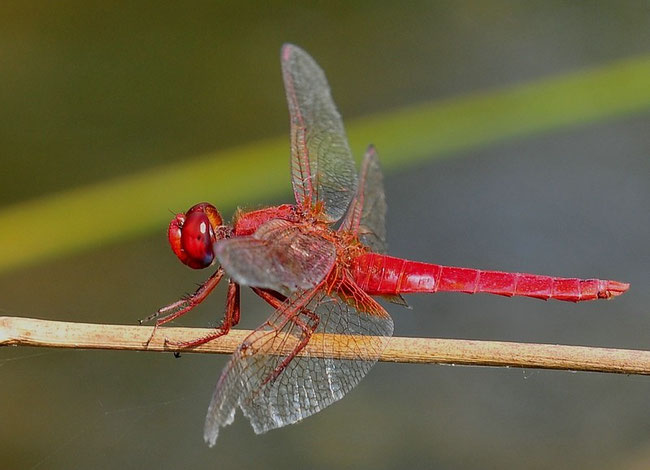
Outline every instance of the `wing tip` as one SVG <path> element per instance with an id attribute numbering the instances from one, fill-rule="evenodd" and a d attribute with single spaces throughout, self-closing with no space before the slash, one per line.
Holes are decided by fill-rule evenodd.
<path id="1" fill-rule="evenodd" d="M 284 43 L 281 48 L 281 60 L 284 61 L 288 60 L 289 57 L 294 46 L 293 44 L 289 43 Z"/>
<path id="2" fill-rule="evenodd" d="M 211 448 L 215 446 L 218 435 L 218 432 L 214 433 L 212 432 L 208 432 L 208 430 L 207 429 L 204 433 L 204 440 L 208 446 L 209 447 Z"/>
<path id="3" fill-rule="evenodd" d="M 294 53 L 299 51 L 304 52 L 302 49 L 295 45 L 287 42 L 282 45 L 281 50 L 281 61 L 284 62 L 288 62 Z"/>

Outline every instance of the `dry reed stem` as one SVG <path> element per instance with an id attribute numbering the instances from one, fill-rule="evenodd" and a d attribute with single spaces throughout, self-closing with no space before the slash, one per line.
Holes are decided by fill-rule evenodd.
<path id="1" fill-rule="evenodd" d="M 569 370 L 646 375 L 650 375 L 650 351 L 544 344 L 451 339 L 393 337 L 378 360 L 388 362 L 428 363 Z M 17 317 L 0 317 L 0 346 L 28 346 L 85 349 L 128 350 L 165 352 L 176 351 L 174 347 L 165 344 L 165 340 L 172 342 L 183 342 L 207 335 L 213 330 L 198 328 L 159 328 L 147 345 L 154 327 L 64 322 Z M 353 348 L 346 346 L 346 336 L 329 334 L 314 336 L 303 353 L 317 356 L 321 350 L 334 351 L 338 358 L 355 358 Z M 230 354 L 251 331 L 247 330 L 233 330 L 226 336 L 183 352 Z M 359 348 L 359 341 L 376 341 L 373 337 L 355 338 L 355 348 Z M 287 341 L 286 350 L 292 348 L 292 341 Z"/>

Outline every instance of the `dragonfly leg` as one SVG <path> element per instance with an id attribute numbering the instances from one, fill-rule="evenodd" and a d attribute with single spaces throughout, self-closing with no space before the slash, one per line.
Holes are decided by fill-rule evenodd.
<path id="1" fill-rule="evenodd" d="M 294 348 L 264 381 L 262 385 L 272 381 L 275 381 L 288 365 L 305 347 L 309 342 L 319 323 L 319 317 L 312 312 L 307 310 L 302 311 L 309 315 L 312 320 L 310 324 L 303 322 L 298 315 L 291 319 L 303 332 L 301 340 Z"/>
<path id="2" fill-rule="evenodd" d="M 297 315 L 290 320 L 300 328 L 303 332 L 301 340 L 293 349 L 263 382 L 262 385 L 275 380 L 283 371 L 287 366 L 304 348 L 309 342 L 319 323 L 319 317 L 311 311 L 305 309 L 301 312 L 309 315 L 312 321 L 308 324 L 302 321 Z"/>
<path id="3" fill-rule="evenodd" d="M 308 343 L 319 324 L 320 319 L 317 314 L 306 308 L 301 308 L 300 313 L 306 315 L 310 320 L 309 324 L 300 319 L 300 315 L 296 314 L 287 320 L 297 325 L 302 331 L 302 337 L 300 341 L 291 352 L 273 371 L 264 381 L 263 385 L 276 379 L 291 361 Z M 253 288 L 254 292 L 273 307 L 277 309 L 287 300 L 285 296 L 272 290 Z"/>
<path id="4" fill-rule="evenodd" d="M 277 309 L 283 304 L 286 299 L 285 296 L 277 292 L 271 290 L 256 288 L 251 288 L 257 295 L 268 303 L 273 307 Z M 315 323 L 314 330 L 317 325 L 320 318 L 314 313 L 311 310 L 303 308 L 301 312 L 309 317 Z M 271 325 L 267 323 L 270 327 Z"/>
<path id="5" fill-rule="evenodd" d="M 286 300 L 285 296 L 277 292 L 271 290 L 252 287 L 252 291 L 265 301 L 275 309 L 279 308 Z"/>
<path id="6" fill-rule="evenodd" d="M 226 308 L 224 318 L 220 326 L 216 328 L 213 332 L 205 336 L 192 340 L 184 342 L 174 342 L 165 340 L 165 344 L 175 346 L 182 349 L 194 347 L 201 345 L 227 334 L 233 326 L 237 325 L 240 319 L 240 285 L 231 280 L 228 286 Z"/>
<path id="7" fill-rule="evenodd" d="M 286 296 L 274 291 L 266 289 L 254 288 L 253 286 L 252 290 L 260 297 L 268 303 L 273 307 L 277 309 L 287 300 Z M 303 313 L 310 317 L 317 324 L 319 320 L 319 317 L 309 309 L 302 308 L 300 313 Z"/>
<path id="8" fill-rule="evenodd" d="M 158 327 L 174 320 L 184 315 L 202 302 L 208 296 L 221 280 L 224 275 L 224 271 L 221 267 L 212 275 L 192 294 L 180 300 L 161 308 L 148 317 L 139 321 L 140 324 L 150 321 L 162 315 L 162 318 L 158 318 L 154 324 L 154 328 L 150 337 L 147 341 L 146 346 L 150 343 L 155 334 Z"/>

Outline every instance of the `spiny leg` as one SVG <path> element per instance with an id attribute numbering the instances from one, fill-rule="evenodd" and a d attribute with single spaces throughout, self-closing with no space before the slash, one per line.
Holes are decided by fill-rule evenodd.
<path id="1" fill-rule="evenodd" d="M 312 323 L 308 324 L 302 321 L 299 315 L 295 315 L 290 321 L 297 325 L 303 332 L 301 340 L 294 348 L 291 352 L 273 371 L 263 382 L 262 385 L 275 380 L 283 371 L 287 366 L 306 346 L 309 342 L 319 323 L 319 317 L 306 309 L 301 312 L 305 313 L 309 312 Z"/>
<path id="2" fill-rule="evenodd" d="M 201 345 L 227 334 L 233 326 L 237 325 L 240 319 L 240 285 L 230 279 L 228 286 L 226 308 L 224 318 L 220 326 L 216 328 L 213 332 L 207 335 L 190 341 L 182 342 L 177 342 L 165 341 L 166 344 L 172 345 L 181 348 L 189 348 Z"/>
<path id="3" fill-rule="evenodd" d="M 264 289 L 252 287 L 253 292 L 256 294 L 274 308 L 277 309 L 285 302 L 287 298 L 283 295 L 279 293 L 268 289 Z"/>
<path id="4" fill-rule="evenodd" d="M 148 317 L 139 321 L 140 324 L 150 321 L 162 315 L 164 316 L 156 320 L 152 333 L 145 345 L 149 344 L 154 336 L 158 327 L 176 319 L 182 316 L 200 304 L 212 291 L 218 284 L 224 276 L 224 271 L 221 267 L 203 283 L 198 288 L 194 293 L 178 301 L 161 308 Z"/>
<path id="5" fill-rule="evenodd" d="M 286 296 L 272 290 L 256 288 L 251 289 L 261 298 L 271 305 L 273 308 L 277 309 L 287 300 Z M 308 316 L 309 316 L 311 320 L 316 322 L 316 326 L 318 324 L 319 318 L 315 313 L 308 309 L 304 308 L 300 311 Z M 271 326 L 268 322 L 266 323 Z"/>
<path id="6" fill-rule="evenodd" d="M 273 371 L 268 377 L 264 379 L 262 385 L 274 380 L 277 378 L 296 355 L 307 345 L 319 324 L 320 318 L 313 312 L 306 308 L 299 308 L 298 313 L 294 314 L 289 320 L 299 327 L 303 333 L 300 341 L 291 352 Z M 273 291 L 263 289 L 253 288 L 254 292 L 277 310 L 287 298 L 283 295 Z M 299 318 L 301 313 L 306 315 L 312 321 L 308 323 Z"/>
<path id="7" fill-rule="evenodd" d="M 252 288 L 253 291 L 259 296 L 273 307 L 277 309 L 286 301 L 287 297 L 277 292 L 268 289 Z M 315 313 L 308 309 L 302 307 L 301 312 L 310 317 L 312 320 L 318 322 L 319 318 Z"/>

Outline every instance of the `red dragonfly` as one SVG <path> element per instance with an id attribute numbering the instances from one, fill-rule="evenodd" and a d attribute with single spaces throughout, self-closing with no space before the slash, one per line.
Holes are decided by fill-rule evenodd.
<path id="1" fill-rule="evenodd" d="M 225 275 L 229 277 L 224 321 L 211 335 L 174 346 L 181 348 L 195 346 L 225 335 L 240 319 L 240 286 L 249 286 L 276 311 L 241 344 L 222 373 L 207 413 L 204 436 L 209 445 L 214 445 L 221 427 L 231 424 L 238 406 L 249 419 L 256 433 L 294 423 L 315 413 L 343 397 L 368 373 L 393 333 L 393 321 L 384 308 L 371 296 L 379 296 L 404 305 L 401 294 L 447 291 L 578 301 L 610 298 L 624 293 L 630 285 L 608 280 L 564 278 L 453 267 L 410 261 L 386 255 L 385 200 L 381 173 L 375 148 L 368 147 L 358 176 L 340 116 L 334 104 L 323 71 L 307 53 L 290 43 L 281 48 L 282 70 L 290 114 L 291 177 L 296 202 L 247 212 L 239 210 L 230 225 L 225 224 L 215 206 L 203 202 L 174 217 L 167 232 L 172 249 L 181 261 L 196 270 L 218 264 L 217 270 L 193 294 L 161 309 L 148 319 L 162 315 L 156 327 L 182 316 L 204 300 Z M 299 355 L 316 332 L 344 334 L 357 359 L 337 360 L 324 343 L 317 345 L 318 355 Z M 284 346 L 292 338 L 296 347 L 286 354 Z M 370 342 L 359 340 L 367 335 L 384 339 Z"/>

